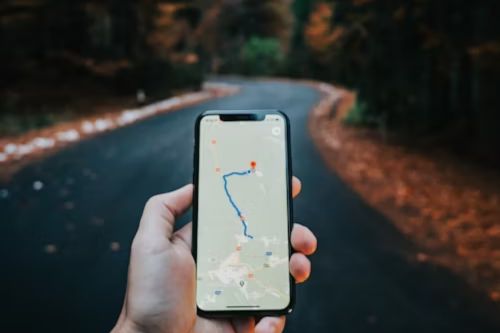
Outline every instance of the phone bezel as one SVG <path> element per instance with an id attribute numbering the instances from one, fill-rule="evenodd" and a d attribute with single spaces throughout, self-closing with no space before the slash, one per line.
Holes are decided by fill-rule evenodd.
<path id="1" fill-rule="evenodd" d="M 197 261 L 198 219 L 199 156 L 200 123 L 203 117 L 210 115 L 220 115 L 227 119 L 234 118 L 234 121 L 243 121 L 247 120 L 258 121 L 263 119 L 268 114 L 277 114 L 283 117 L 285 121 L 286 134 L 285 138 L 286 160 L 287 165 L 286 172 L 286 176 L 288 180 L 287 185 L 288 233 L 288 246 L 289 258 L 293 252 L 291 244 L 291 232 L 293 225 L 292 184 L 292 169 L 290 139 L 290 123 L 286 114 L 278 110 L 210 110 L 202 113 L 197 117 L 195 127 L 195 134 L 194 155 L 193 162 L 194 166 L 193 181 L 194 186 L 193 203 L 193 222 L 192 245 L 192 252 L 195 262 Z M 291 274 L 289 274 L 290 298 L 288 305 L 282 309 L 265 309 L 261 310 L 257 309 L 247 310 L 228 310 L 206 311 L 199 308 L 198 304 L 196 304 L 198 314 L 205 317 L 220 318 L 228 317 L 263 316 L 275 316 L 288 314 L 292 312 L 295 301 L 295 281 Z M 246 117 L 250 119 L 241 119 Z"/>

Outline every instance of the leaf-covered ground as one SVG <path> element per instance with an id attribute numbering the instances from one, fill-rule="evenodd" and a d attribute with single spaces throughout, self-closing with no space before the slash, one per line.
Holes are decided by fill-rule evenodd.
<path id="1" fill-rule="evenodd" d="M 494 169 L 467 162 L 443 150 L 427 150 L 410 148 L 385 142 L 377 131 L 346 126 L 340 121 L 353 104 L 355 95 L 341 90 L 337 101 L 333 98 L 330 103 L 322 103 L 311 113 L 310 126 L 311 132 L 327 163 L 356 191 L 369 203 L 388 217 L 400 231 L 413 240 L 421 251 L 413 260 L 433 262 L 446 267 L 465 277 L 470 284 L 487 292 L 493 300 L 500 301 L 500 173 Z M 332 106 L 336 109 L 335 117 L 331 116 Z"/>

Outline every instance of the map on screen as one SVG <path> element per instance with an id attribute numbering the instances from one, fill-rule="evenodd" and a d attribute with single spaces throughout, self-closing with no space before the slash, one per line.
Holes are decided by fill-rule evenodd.
<path id="1" fill-rule="evenodd" d="M 207 115 L 202 118 L 200 124 L 199 156 L 197 262 L 197 304 L 203 311 L 249 310 L 276 310 L 286 308 L 290 300 L 289 269 L 287 187 L 286 171 L 287 165 L 285 119 L 279 114 L 268 114 L 263 121 L 221 121 L 218 115 Z"/>

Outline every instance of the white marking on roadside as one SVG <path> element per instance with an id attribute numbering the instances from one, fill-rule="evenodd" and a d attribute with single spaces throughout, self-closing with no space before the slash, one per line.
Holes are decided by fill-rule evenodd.
<path id="1" fill-rule="evenodd" d="M 78 140 L 80 138 L 80 134 L 74 129 L 69 130 L 56 133 L 58 141 L 69 142 L 70 142 Z"/>
<path id="2" fill-rule="evenodd" d="M 41 149 L 45 149 L 53 147 L 55 144 L 55 140 L 51 138 L 40 137 L 36 137 L 32 142 L 33 145 Z"/>
<path id="3" fill-rule="evenodd" d="M 10 143 L 6 145 L 5 144 L 4 151 L 7 154 L 12 154 L 16 152 L 17 150 L 17 145 L 12 143 Z"/>
<path id="4" fill-rule="evenodd" d="M 240 88 L 237 85 L 222 83 L 207 82 L 203 84 L 203 90 L 198 92 L 188 93 L 182 95 L 169 98 L 155 103 L 134 109 L 125 110 L 120 113 L 111 115 L 112 119 L 103 118 L 99 118 L 95 120 L 84 120 L 78 124 L 76 128 L 72 128 L 54 133 L 46 137 L 37 137 L 28 142 L 15 143 L 13 142 L 6 143 L 3 147 L 3 152 L 0 151 L 0 164 L 13 159 L 19 160 L 25 156 L 39 151 L 54 148 L 59 141 L 60 146 L 68 143 L 77 141 L 86 136 L 131 124 L 144 118 L 152 116 L 161 112 L 172 111 L 170 110 L 190 104 L 199 103 L 207 99 L 230 95 L 238 92 Z"/>
<path id="5" fill-rule="evenodd" d="M 23 156 L 21 155 L 26 155 L 30 153 L 34 150 L 34 148 L 32 144 L 28 143 L 29 144 L 23 144 L 18 146 L 17 149 L 17 154 Z"/>
<path id="6" fill-rule="evenodd" d="M 81 126 L 82 131 L 85 133 L 89 134 L 94 132 L 95 130 L 95 128 L 92 122 L 88 121 L 84 121 Z"/>

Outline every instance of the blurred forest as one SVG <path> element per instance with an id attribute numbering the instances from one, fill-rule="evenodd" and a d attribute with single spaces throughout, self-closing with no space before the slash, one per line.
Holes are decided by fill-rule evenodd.
<path id="1" fill-rule="evenodd" d="M 144 90 L 148 96 L 165 96 L 177 90 L 197 88 L 207 74 L 271 75 L 317 79 L 349 88 L 358 93 L 357 103 L 346 120 L 349 124 L 375 127 L 397 134 L 399 138 L 419 141 L 429 144 L 442 143 L 455 149 L 464 149 L 491 160 L 498 160 L 500 140 L 500 104 L 497 95 L 500 67 L 500 3 L 495 0 L 466 1 L 462 0 L 354 0 L 332 1 L 298 0 L 195 0 L 191 1 L 129 0 L 82 1 L 46 0 L 4 0 L 0 6 L 0 116 L 3 120 L 23 114 L 71 108 L 68 104 L 92 97 L 96 101 L 107 96 L 134 96 L 138 90 Z"/>

